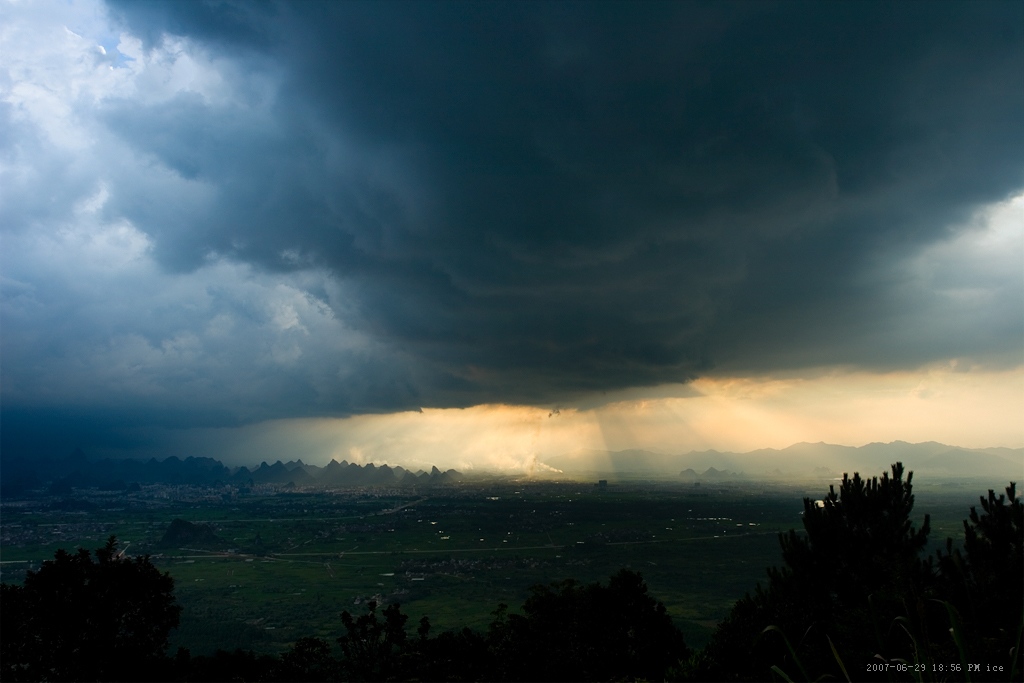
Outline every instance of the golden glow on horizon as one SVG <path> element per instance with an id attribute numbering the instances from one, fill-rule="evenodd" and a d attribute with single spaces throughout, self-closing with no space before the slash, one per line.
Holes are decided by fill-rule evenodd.
<path id="1" fill-rule="evenodd" d="M 635 389 L 600 406 L 556 410 L 529 406 L 481 405 L 463 409 L 438 409 L 337 419 L 280 420 L 234 430 L 195 430 L 196 443 L 216 443 L 219 453 L 206 453 L 237 464 L 302 458 L 306 463 L 323 464 L 332 459 L 420 468 L 494 469 L 528 473 L 546 469 L 545 458 L 586 450 L 646 449 L 669 453 L 711 449 L 743 452 L 767 447 L 782 448 L 803 441 L 859 446 L 873 441 L 936 441 L 963 447 L 1024 446 L 1020 415 L 1024 414 L 1024 367 L 998 372 L 965 370 L 952 363 L 920 371 L 882 374 L 836 371 L 809 376 L 742 378 L 704 378 L 684 386 L 653 388 L 651 398 L 641 398 Z"/>

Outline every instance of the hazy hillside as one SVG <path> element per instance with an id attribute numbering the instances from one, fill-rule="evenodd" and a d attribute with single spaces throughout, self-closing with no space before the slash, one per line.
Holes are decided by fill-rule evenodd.
<path id="1" fill-rule="evenodd" d="M 665 476 L 681 476 L 685 479 L 698 478 L 710 469 L 709 478 L 721 479 L 726 473 L 750 476 L 823 477 L 838 476 L 845 472 L 877 473 L 886 469 L 894 462 L 901 461 L 918 474 L 936 478 L 996 478 L 1021 481 L 1024 477 L 1024 449 L 999 448 L 969 449 L 934 442 L 912 443 L 896 441 L 891 443 L 873 443 L 858 447 L 819 443 L 798 443 L 783 449 L 761 449 L 744 453 L 709 451 L 692 451 L 682 454 L 665 454 L 642 450 L 610 451 L 587 450 L 548 458 L 546 464 L 566 474 L 626 473 Z"/>

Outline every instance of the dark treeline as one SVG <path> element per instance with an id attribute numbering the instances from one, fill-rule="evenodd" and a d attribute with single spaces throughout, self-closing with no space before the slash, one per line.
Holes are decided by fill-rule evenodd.
<path id="1" fill-rule="evenodd" d="M 535 587 L 517 613 L 499 604 L 486 631 L 467 629 L 433 634 L 428 617 L 412 625 L 397 603 L 383 608 L 371 602 L 365 614 L 341 613 L 336 639 L 301 638 L 279 657 L 238 650 L 193 658 L 186 649 L 167 656 L 167 639 L 179 616 L 170 575 L 158 571 L 147 558 L 122 557 L 113 538 L 94 554 L 59 552 L 20 586 L 3 584 L 0 602 L 0 674 L 4 680 L 328 681 L 333 680 L 694 680 L 698 681 L 825 680 L 1022 680 L 1020 650 L 1024 628 L 1024 509 L 1012 483 L 1003 495 L 990 490 L 965 521 L 962 550 L 950 540 L 935 557 L 922 557 L 929 530 L 928 516 L 918 528 L 911 519 L 914 500 L 910 476 L 899 463 L 879 479 L 846 478 L 821 501 L 804 500 L 803 533 L 780 534 L 784 567 L 768 569 L 768 580 L 738 602 L 702 651 L 691 651 L 661 603 L 650 595 L 640 574 L 622 569 L 605 583 L 581 584 L 571 580 Z"/>
<path id="2" fill-rule="evenodd" d="M 270 465 L 263 461 L 258 467 L 228 467 L 218 460 L 206 457 L 188 457 L 182 460 L 174 455 L 159 461 L 153 458 L 147 461 L 126 459 L 90 460 L 81 450 L 77 450 L 67 458 L 6 458 L 1 462 L 4 475 L 0 488 L 0 495 L 30 495 L 41 492 L 51 495 L 71 495 L 75 489 L 92 488 L 109 491 L 133 491 L 147 484 L 210 486 L 230 486 L 244 489 L 258 485 L 269 485 L 330 488 L 334 487 L 387 486 L 409 487 L 451 484 L 460 480 L 463 476 L 455 470 L 440 471 L 435 465 L 430 472 L 407 470 L 401 467 L 366 465 L 333 460 L 323 467 L 303 463 L 301 459 L 284 463 L 279 460 Z"/>

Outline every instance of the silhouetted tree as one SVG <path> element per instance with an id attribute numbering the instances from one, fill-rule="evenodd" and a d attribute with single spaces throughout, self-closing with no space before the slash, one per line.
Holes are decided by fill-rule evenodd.
<path id="1" fill-rule="evenodd" d="M 282 666 L 280 658 L 274 656 L 237 649 L 233 651 L 217 650 L 213 655 L 190 658 L 187 652 L 181 653 L 175 662 L 177 680 L 186 680 L 191 682 L 228 683 L 257 683 L 291 679 L 281 676 Z M 299 680 L 313 681 L 317 679 L 310 677 Z"/>
<path id="2" fill-rule="evenodd" d="M 598 681 L 636 678 L 647 679 L 663 679 L 667 671 L 690 655 L 682 635 L 674 625 L 663 604 L 651 597 L 640 574 L 624 569 L 611 577 L 607 586 L 597 583 L 582 585 L 571 579 L 549 586 L 533 586 L 531 595 L 524 604 L 522 615 L 509 615 L 506 621 L 500 619 L 491 632 L 504 670 L 512 680 Z"/>
<path id="3" fill-rule="evenodd" d="M 412 676 L 420 680 L 437 681 L 464 681 L 501 680 L 496 660 L 486 636 L 469 628 L 442 632 L 434 638 L 428 638 L 430 627 L 428 617 L 423 617 L 418 628 L 419 638 L 415 644 L 413 658 L 414 664 Z"/>
<path id="4" fill-rule="evenodd" d="M 919 558 L 930 528 L 927 514 L 920 529 L 915 529 L 910 517 L 914 502 L 911 472 L 904 481 L 902 463 L 896 463 L 881 479 L 844 476 L 838 492 L 832 486 L 822 502 L 804 498 L 803 535 L 792 530 L 779 536 L 785 567 L 769 569 L 767 587 L 759 585 L 754 594 L 741 599 L 720 626 L 699 658 L 696 671 L 697 678 L 727 680 L 762 680 L 769 677 L 772 664 L 792 671 L 801 665 L 814 674 L 843 675 L 832 652 L 833 645 L 849 662 L 868 663 L 877 652 L 893 658 L 892 646 L 905 644 L 884 636 L 896 616 L 920 621 L 923 614 L 921 607 L 932 579 L 929 565 Z M 787 638 L 796 650 L 800 665 L 790 659 L 783 637 Z M 778 629 L 764 633 L 770 625 Z"/>
<path id="5" fill-rule="evenodd" d="M 952 603 L 961 622 L 964 644 L 972 659 L 1006 666 L 1008 671 L 1021 669 L 1020 653 L 1024 626 L 1024 507 L 1016 494 L 1015 483 L 1011 482 L 1002 495 L 996 496 L 993 490 L 980 499 L 981 513 L 972 505 L 969 520 L 964 520 L 964 538 L 963 551 L 953 547 L 953 539 L 947 539 L 947 550 L 937 554 L 939 576 L 939 596 Z"/>
<path id="6" fill-rule="evenodd" d="M 379 619 L 376 604 L 371 601 L 368 613 L 356 618 L 346 611 L 341 614 L 346 633 L 337 640 L 342 650 L 342 676 L 352 680 L 587 680 L 660 679 L 690 655 L 682 635 L 672 622 L 663 604 L 651 597 L 640 574 L 622 569 L 607 584 L 580 584 L 570 579 L 547 586 L 534 586 L 520 614 L 508 614 L 506 605 L 500 605 L 486 635 L 465 628 L 430 637 L 430 622 L 425 616 L 420 622 L 417 639 L 409 639 L 404 628 L 407 618 L 396 604 L 390 605 Z"/>
<path id="7" fill-rule="evenodd" d="M 367 613 L 355 619 L 346 609 L 340 616 L 347 632 L 337 639 L 343 654 L 343 663 L 345 676 L 355 680 L 376 681 L 400 679 L 404 677 L 409 653 L 405 626 L 408 616 L 401 613 L 399 604 L 391 604 L 383 611 L 383 620 L 377 618 L 377 602 L 369 601 Z"/>
<path id="8" fill-rule="evenodd" d="M 291 648 L 282 654 L 278 671 L 277 679 L 283 681 L 329 681 L 340 680 L 339 662 L 332 655 L 330 643 L 320 638 L 310 637 L 304 637 L 295 642 Z"/>
<path id="9" fill-rule="evenodd" d="M 116 538 L 111 535 L 105 546 L 95 551 L 96 561 L 85 548 L 73 554 L 60 550 L 37 571 L 29 571 L 22 586 L 3 584 L 0 600 L 0 673 L 4 680 L 57 681 L 62 680 L 141 680 L 162 676 L 158 664 L 164 657 L 169 631 L 177 625 L 180 611 L 173 594 L 173 578 L 155 568 L 148 557 L 129 557 L 119 553 Z"/>

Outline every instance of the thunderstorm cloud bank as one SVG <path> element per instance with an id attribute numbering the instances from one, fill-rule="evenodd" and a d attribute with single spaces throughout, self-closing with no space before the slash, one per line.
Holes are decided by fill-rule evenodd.
<path id="1" fill-rule="evenodd" d="M 832 367 L 867 373 L 909 372 L 942 363 L 994 374 L 1021 367 L 1024 324 L 1024 4 L 1017 2 L 921 3 L 397 3 L 5 2 L 0 8 L 0 359 L 3 451 L 14 454 L 84 443 L 128 453 L 153 447 L 154 430 L 217 429 L 278 420 L 338 417 L 490 404 L 585 407 L 630 391 L 718 378 L 783 375 Z"/>

